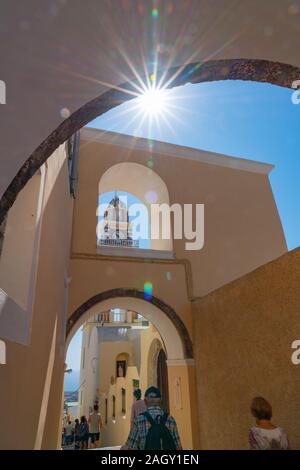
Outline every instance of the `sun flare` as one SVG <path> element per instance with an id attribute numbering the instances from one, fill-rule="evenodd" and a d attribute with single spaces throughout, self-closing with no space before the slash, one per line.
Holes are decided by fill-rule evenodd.
<path id="1" fill-rule="evenodd" d="M 138 105 L 143 112 L 147 115 L 152 116 L 156 116 L 160 115 L 166 111 L 167 104 L 166 101 L 166 92 L 162 89 L 152 87 L 148 89 L 142 94 L 138 97 Z"/>

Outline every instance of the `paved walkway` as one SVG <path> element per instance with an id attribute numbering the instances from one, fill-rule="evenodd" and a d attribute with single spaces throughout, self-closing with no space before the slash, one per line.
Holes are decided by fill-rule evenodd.
<path id="1" fill-rule="evenodd" d="M 121 446 L 110 446 L 110 447 L 92 448 L 87 449 L 90 450 L 95 450 L 99 451 L 104 450 L 120 450 Z M 68 445 L 66 445 L 62 446 L 62 450 L 80 450 L 80 448 L 76 447 L 75 449 L 75 443 L 73 442 L 72 444 Z"/>

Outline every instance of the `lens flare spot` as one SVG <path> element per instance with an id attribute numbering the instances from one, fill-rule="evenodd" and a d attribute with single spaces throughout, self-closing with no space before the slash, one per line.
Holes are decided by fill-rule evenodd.
<path id="1" fill-rule="evenodd" d="M 152 11 L 152 16 L 153 18 L 157 18 L 159 14 L 158 9 L 157 8 L 153 8 Z"/>
<path id="2" fill-rule="evenodd" d="M 147 162 L 147 164 L 148 168 L 152 169 L 154 167 L 154 163 L 153 159 L 149 159 Z"/>
<path id="3" fill-rule="evenodd" d="M 150 281 L 146 281 L 144 284 L 144 296 L 145 300 L 146 300 L 150 301 L 152 297 L 153 286 L 151 282 Z"/>
<path id="4" fill-rule="evenodd" d="M 155 204 L 157 202 L 158 198 L 157 193 L 154 191 L 149 191 L 145 194 L 145 198 L 147 202 L 151 204 Z"/>
<path id="5" fill-rule="evenodd" d="M 71 113 L 69 109 L 67 108 L 62 108 L 60 111 L 60 113 L 61 117 L 65 119 L 69 117 Z"/>

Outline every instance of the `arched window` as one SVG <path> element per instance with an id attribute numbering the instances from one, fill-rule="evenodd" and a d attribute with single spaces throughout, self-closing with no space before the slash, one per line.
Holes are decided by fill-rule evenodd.
<path id="1" fill-rule="evenodd" d="M 126 250 L 126 255 L 133 256 L 155 256 L 171 258 L 173 246 L 171 228 L 169 206 L 169 196 L 167 188 L 163 180 L 151 169 L 138 163 L 124 162 L 115 165 L 108 169 L 102 176 L 99 183 L 99 193 L 97 217 L 97 240 L 98 252 L 119 255 L 121 250 Z M 161 207 L 154 218 L 153 213 L 154 207 Z M 167 230 L 163 229 L 163 217 L 166 222 Z M 154 227 L 157 235 L 153 236 Z"/>

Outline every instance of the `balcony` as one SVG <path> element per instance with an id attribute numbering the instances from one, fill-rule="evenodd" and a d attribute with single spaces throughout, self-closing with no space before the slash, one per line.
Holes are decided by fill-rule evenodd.
<path id="1" fill-rule="evenodd" d="M 149 327 L 149 322 L 143 317 L 135 312 L 129 311 L 121 310 L 117 314 L 114 310 L 110 310 L 98 314 L 89 319 L 87 323 L 102 327 L 114 327 L 118 328 L 123 327 L 123 328 L 142 329 Z"/>
<path id="2" fill-rule="evenodd" d="M 98 240 L 98 245 L 101 246 L 110 246 L 139 248 L 139 240 L 123 239 L 119 239 L 115 238 L 117 239 L 102 239 Z"/>

